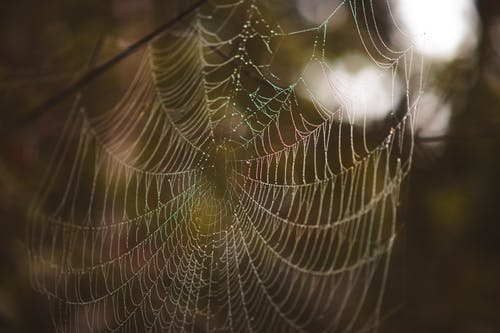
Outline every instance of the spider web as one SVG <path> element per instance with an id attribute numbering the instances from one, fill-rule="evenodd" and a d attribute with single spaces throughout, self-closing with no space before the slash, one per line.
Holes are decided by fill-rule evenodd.
<path id="1" fill-rule="evenodd" d="M 199 10 L 191 21 L 151 43 L 143 53 L 135 78 L 116 106 L 95 112 L 85 109 L 80 98 L 76 98 L 44 179 L 29 212 L 28 240 L 35 288 L 49 297 L 56 330 L 63 332 L 253 331 L 258 332 L 323 331 L 332 332 L 375 331 L 378 326 L 390 254 L 396 233 L 395 224 L 400 184 L 410 168 L 414 116 L 420 92 L 419 62 L 411 49 L 395 50 L 384 36 L 372 1 L 342 1 L 317 27 L 288 31 L 271 21 L 270 8 L 255 1 L 213 1 Z M 404 82 L 404 97 L 394 103 L 391 113 L 373 129 L 366 116 L 353 116 L 352 99 L 331 74 L 329 26 L 341 10 L 348 10 L 361 48 L 377 67 Z M 286 74 L 279 76 L 280 51 L 292 38 L 303 38 L 308 41 L 306 64 L 300 70 L 287 68 Z M 326 102 L 306 74 L 309 69 L 317 67 L 334 103 Z M 391 16 L 388 2 L 381 7 Z"/>

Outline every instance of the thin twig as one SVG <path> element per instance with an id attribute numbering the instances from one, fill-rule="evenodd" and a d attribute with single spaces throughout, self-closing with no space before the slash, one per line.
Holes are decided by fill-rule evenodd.
<path id="1" fill-rule="evenodd" d="M 500 136 L 491 134 L 491 135 L 484 134 L 486 135 L 480 135 L 458 136 L 449 135 L 427 136 L 416 136 L 416 143 L 424 143 L 445 142 L 453 142 L 453 141 L 457 142 L 466 141 L 489 140 L 499 140 Z"/>
<path id="2" fill-rule="evenodd" d="M 16 129 L 37 119 L 49 110 L 64 100 L 77 92 L 111 68 L 140 49 L 141 47 L 150 42 L 184 18 L 209 0 L 198 0 L 174 18 L 166 23 L 160 26 L 140 39 L 112 58 L 102 64 L 95 67 L 90 71 L 85 74 L 78 80 L 31 111 L 26 116 L 22 117 L 6 128 L 3 128 L 0 134 L 2 136 L 14 129 Z"/>

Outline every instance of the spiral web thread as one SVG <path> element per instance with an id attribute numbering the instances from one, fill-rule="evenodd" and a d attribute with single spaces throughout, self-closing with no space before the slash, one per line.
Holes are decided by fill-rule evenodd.
<path id="1" fill-rule="evenodd" d="M 161 332 L 165 331 L 274 332 L 308 331 L 344 332 L 377 330 L 391 249 L 394 241 L 396 212 L 400 185 L 410 166 L 413 121 L 420 90 L 419 64 L 411 49 L 394 51 L 382 37 L 372 1 L 343 1 L 320 26 L 288 33 L 273 23 L 258 1 L 213 2 L 200 9 L 188 26 L 169 32 L 146 48 L 136 75 L 127 92 L 112 109 L 91 113 L 76 99 L 29 214 L 30 226 L 28 231 L 34 286 L 49 297 L 56 330 L 63 332 Z M 329 45 L 328 26 L 341 8 L 348 9 L 363 50 L 378 67 L 404 79 L 405 95 L 375 134 L 366 122 L 354 123 L 349 100 L 337 93 L 339 83 L 327 76 L 331 69 L 326 55 Z M 285 86 L 272 69 L 273 57 L 286 38 L 304 35 L 310 40 L 310 57 L 305 68 L 319 66 L 340 106 L 333 108 L 325 105 L 302 74 Z M 306 92 L 307 99 L 296 94 L 299 89 Z"/>

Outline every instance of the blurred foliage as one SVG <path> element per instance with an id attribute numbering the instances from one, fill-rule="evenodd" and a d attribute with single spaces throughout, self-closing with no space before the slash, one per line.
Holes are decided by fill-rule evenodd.
<path id="1" fill-rule="evenodd" d="M 444 137 L 435 139 L 443 149 L 431 149 L 427 141 L 417 139 L 414 168 L 406 183 L 400 215 L 400 233 L 388 283 L 386 313 L 381 332 L 500 332 L 500 211 L 498 207 L 500 200 L 500 90 L 500 2 L 484 0 L 477 3 L 482 25 L 482 33 L 477 51 L 429 73 L 432 84 L 440 89 L 453 110 L 450 132 Z M 3 2 L 0 14 L 0 127 L 4 128 L 67 85 L 84 72 L 97 44 L 102 41 L 98 60 L 107 59 L 156 26 L 172 17 L 186 3 L 180 2 L 124 0 L 109 1 L 87 0 L 19 0 Z M 35 122 L 1 136 L 0 148 L 0 331 L 19 332 L 51 332 L 52 328 L 46 300 L 32 291 L 25 259 L 24 233 L 25 229 L 25 212 L 30 195 L 40 176 L 39 163 L 41 153 L 57 135 L 55 130 L 63 117 L 52 110 Z M 111 71 L 90 92 L 102 89 L 107 93 L 109 84 L 125 86 L 123 74 Z M 298 19 L 289 6 L 284 5 L 281 13 L 291 25 Z M 339 32 L 334 38 L 350 39 Z"/>

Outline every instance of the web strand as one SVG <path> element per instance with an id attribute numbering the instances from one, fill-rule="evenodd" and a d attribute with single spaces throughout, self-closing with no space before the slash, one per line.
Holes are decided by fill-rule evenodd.
<path id="1" fill-rule="evenodd" d="M 411 48 L 399 50 L 386 39 L 375 4 L 367 0 L 342 1 L 317 27 L 287 31 L 272 20 L 270 10 L 258 1 L 212 1 L 201 7 L 187 28 L 174 29 L 147 45 L 133 81 L 114 107 L 101 111 L 87 110 L 80 98 L 75 101 L 29 213 L 28 240 L 35 288 L 49 297 L 56 329 L 61 332 L 163 332 L 168 331 L 213 332 L 356 332 L 377 331 L 391 252 L 396 234 L 396 218 L 400 185 L 410 169 L 413 146 L 413 125 L 421 88 L 421 63 Z M 330 35 L 329 24 L 343 11 L 350 14 L 354 34 L 366 60 L 392 81 L 389 114 L 375 127 L 367 115 L 371 105 L 359 110 L 356 95 L 349 94 L 349 82 L 344 81 L 331 60 L 330 48 L 336 37 Z M 289 38 L 304 38 L 304 66 L 279 74 L 281 48 L 294 47 Z"/>

